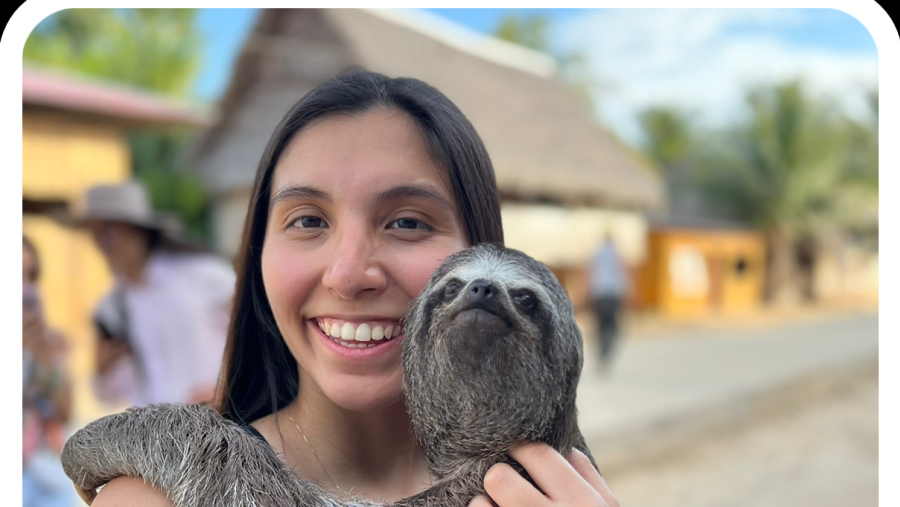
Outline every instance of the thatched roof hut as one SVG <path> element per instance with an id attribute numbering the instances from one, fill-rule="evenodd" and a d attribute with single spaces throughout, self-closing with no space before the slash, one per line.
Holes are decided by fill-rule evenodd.
<path id="1" fill-rule="evenodd" d="M 566 87 L 553 78 L 556 63 L 545 55 L 494 39 L 470 33 L 422 13 L 405 11 L 342 9 L 263 10 L 235 66 L 232 80 L 220 104 L 221 121 L 209 131 L 199 149 L 198 167 L 213 194 L 229 193 L 249 185 L 263 147 L 275 125 L 294 102 L 318 83 L 351 68 L 363 68 L 395 76 L 417 77 L 441 90 L 466 114 L 485 142 L 494 164 L 500 190 L 505 199 L 636 209 L 657 208 L 663 197 L 659 180 L 609 133 L 594 122 L 586 109 Z"/>

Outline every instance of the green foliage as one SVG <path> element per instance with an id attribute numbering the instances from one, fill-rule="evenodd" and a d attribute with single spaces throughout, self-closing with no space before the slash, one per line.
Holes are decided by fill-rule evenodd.
<path id="1" fill-rule="evenodd" d="M 506 15 L 495 30 L 495 34 L 498 38 L 542 52 L 547 52 L 549 48 L 548 42 L 547 31 L 549 24 L 548 18 L 544 16 L 530 16 L 526 17 L 513 15 Z"/>
<path id="2" fill-rule="evenodd" d="M 877 191 L 878 183 L 878 94 L 875 90 L 868 94 L 869 112 L 869 118 L 862 122 L 848 120 L 846 127 L 846 132 L 848 140 L 847 159 L 847 177 L 872 190 Z"/>
<path id="3" fill-rule="evenodd" d="M 549 42 L 550 19 L 546 16 L 538 14 L 532 15 L 507 14 L 501 20 L 494 32 L 495 37 L 533 50 L 547 54 L 556 60 L 562 80 L 567 83 L 579 100 L 587 107 L 593 107 L 593 102 L 590 90 L 598 86 L 589 75 L 584 55 L 579 52 L 562 52 L 553 47 Z"/>
<path id="4" fill-rule="evenodd" d="M 184 96 L 188 91 L 199 64 L 200 38 L 194 27 L 195 10 L 191 9 L 65 9 L 54 14 L 38 25 L 26 41 L 23 56 L 25 60 L 154 90 L 166 94 Z"/>
<path id="5" fill-rule="evenodd" d="M 733 154 L 721 160 L 718 167 L 709 168 L 720 175 L 711 179 L 715 184 L 706 192 L 722 206 L 740 206 L 744 216 L 764 230 L 782 227 L 796 234 L 813 235 L 829 230 L 849 227 L 872 218 L 871 210 L 864 212 L 866 199 L 877 198 L 877 166 L 870 157 L 877 156 L 877 145 L 864 146 L 868 134 L 831 108 L 809 98 L 799 82 L 792 82 L 769 88 L 758 88 L 748 95 L 749 119 L 728 132 L 724 141 Z"/>
<path id="6" fill-rule="evenodd" d="M 184 97 L 188 94 L 200 62 L 200 38 L 195 26 L 195 9 L 67 9 L 55 13 L 39 24 L 26 41 L 23 56 L 25 61 L 84 74 L 177 97 Z M 190 132 L 177 130 L 163 131 L 149 131 L 133 132 L 129 137 L 134 175 L 146 184 L 155 208 L 172 212 L 181 218 L 188 233 L 197 239 L 208 240 L 208 199 L 195 174 L 184 165 L 183 158 L 190 139 Z"/>
<path id="7" fill-rule="evenodd" d="M 822 102 L 811 99 L 800 82 L 794 81 L 775 86 L 754 88 L 747 95 L 748 115 L 745 119 L 717 132 L 701 132 L 686 114 L 676 109 L 656 108 L 645 111 L 639 116 L 647 141 L 643 149 L 669 173 L 679 168 L 688 181 L 676 182 L 702 195 L 705 206 L 712 214 L 754 224 L 761 230 L 769 232 L 777 228 L 788 231 L 795 236 L 813 236 L 828 230 L 847 230 L 877 224 L 877 119 L 861 123 L 854 122 Z M 872 93 L 869 101 L 877 118 L 877 94 Z"/>
<path id="8" fill-rule="evenodd" d="M 164 131 L 137 131 L 132 133 L 128 139 L 131 150 L 135 177 L 143 181 L 157 210 L 174 213 L 181 218 L 187 234 L 194 239 L 206 242 L 210 239 L 208 230 L 209 216 L 208 198 L 196 174 L 183 165 L 183 158 L 192 140 L 190 133 L 176 129 Z"/>
<path id="9" fill-rule="evenodd" d="M 678 165 L 687 163 L 694 154 L 694 137 L 693 126 L 687 114 L 677 109 L 661 107 L 656 107 L 643 111 L 639 116 L 639 121 L 646 137 L 644 150 L 665 169 Z"/>

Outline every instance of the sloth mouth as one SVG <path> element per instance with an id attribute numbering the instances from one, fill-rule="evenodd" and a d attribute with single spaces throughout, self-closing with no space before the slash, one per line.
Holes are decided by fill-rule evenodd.
<path id="1" fill-rule="evenodd" d="M 499 326 L 506 328 L 511 327 L 511 324 L 504 315 L 485 305 L 481 305 L 475 304 L 462 308 L 456 312 L 452 319 L 454 323 L 458 323 L 468 326 L 483 326 L 488 329 L 493 329 Z"/>

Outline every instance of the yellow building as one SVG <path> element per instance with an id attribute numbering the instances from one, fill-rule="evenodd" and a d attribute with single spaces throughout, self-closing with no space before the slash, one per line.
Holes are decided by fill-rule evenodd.
<path id="1" fill-rule="evenodd" d="M 731 225 L 698 220 L 669 222 L 650 224 L 647 255 L 635 273 L 634 290 L 631 296 L 631 305 L 637 309 L 655 310 L 668 317 L 679 318 L 702 317 L 716 312 L 727 313 L 744 313 L 758 308 L 762 300 L 765 276 L 765 240 L 759 232 Z"/>
<path id="2" fill-rule="evenodd" d="M 62 331 L 70 346 L 70 368 L 74 384 L 76 423 L 99 412 L 89 389 L 90 374 L 93 366 L 93 331 L 90 318 L 95 303 L 110 287 L 112 280 L 104 261 L 86 233 L 61 226 L 50 217 L 76 206 L 85 190 L 94 184 L 119 182 L 132 177 L 131 158 L 125 134 L 132 128 L 174 125 L 204 126 L 208 120 L 202 111 L 148 92 L 46 70 L 27 67 L 23 71 L 23 233 L 33 241 L 40 256 L 42 271 L 39 287 L 48 324 Z"/>

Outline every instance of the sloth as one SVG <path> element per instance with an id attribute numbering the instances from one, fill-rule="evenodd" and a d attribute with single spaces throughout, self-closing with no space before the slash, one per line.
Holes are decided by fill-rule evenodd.
<path id="1" fill-rule="evenodd" d="M 530 480 L 526 471 L 506 454 L 514 444 L 543 441 L 565 455 L 576 447 L 595 464 L 577 424 L 575 397 L 582 364 L 582 339 L 569 298 L 550 269 L 520 251 L 483 243 L 450 256 L 435 272 L 403 321 L 406 338 L 402 349 L 403 393 L 416 437 L 423 448 L 435 484 L 423 492 L 392 504 L 396 507 L 465 507 L 476 494 L 484 494 L 483 479 L 489 468 L 498 463 L 508 463 Z M 92 501 L 99 486 L 121 475 L 140 477 L 166 492 L 176 506 L 213 505 L 229 506 L 384 507 L 370 501 L 338 499 L 317 484 L 300 478 L 283 464 L 268 445 L 234 422 L 228 421 L 210 407 L 159 405 L 133 409 L 100 419 L 80 430 L 67 442 L 62 455 L 63 467 L 86 502 Z"/>

